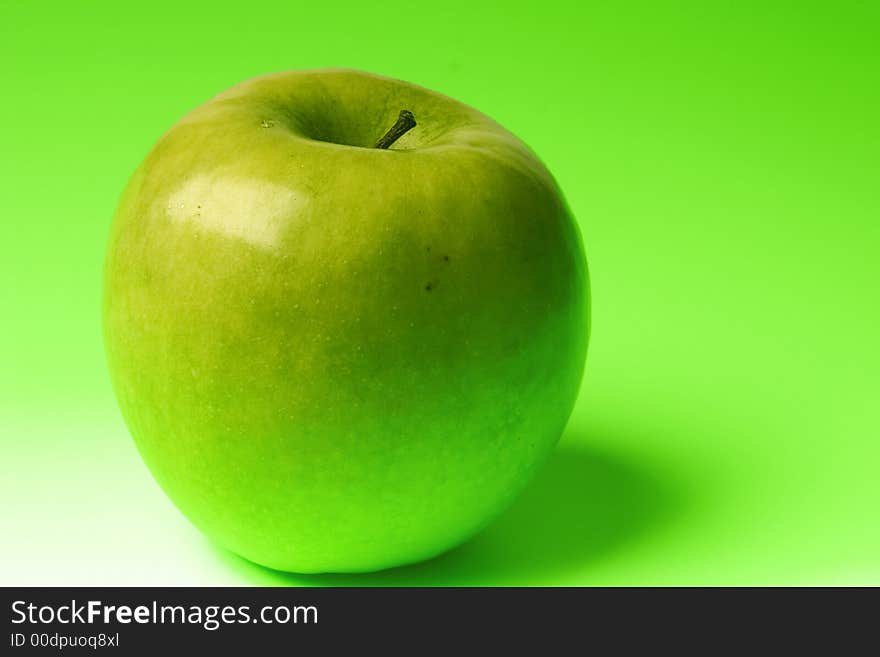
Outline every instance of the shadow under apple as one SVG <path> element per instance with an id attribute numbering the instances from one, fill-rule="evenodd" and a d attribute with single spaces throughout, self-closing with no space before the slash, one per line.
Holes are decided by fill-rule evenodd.
<path id="1" fill-rule="evenodd" d="M 573 439 L 569 436 L 562 442 L 523 493 L 502 515 L 469 542 L 443 555 L 422 563 L 373 573 L 306 575 L 278 572 L 252 563 L 220 548 L 215 548 L 222 558 L 254 585 L 283 586 L 449 586 L 566 585 L 568 575 L 584 569 L 658 529 L 680 510 L 682 497 L 675 486 L 647 470 L 603 450 L 582 446 L 591 441 Z"/>

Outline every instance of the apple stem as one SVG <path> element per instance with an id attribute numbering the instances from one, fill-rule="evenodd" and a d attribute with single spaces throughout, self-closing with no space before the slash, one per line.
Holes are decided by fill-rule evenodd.
<path id="1" fill-rule="evenodd" d="M 398 118 L 395 124 L 387 131 L 385 135 L 376 142 L 375 148 L 380 149 L 387 149 L 404 134 L 413 128 L 417 125 L 412 112 L 408 110 L 401 110 Z"/>

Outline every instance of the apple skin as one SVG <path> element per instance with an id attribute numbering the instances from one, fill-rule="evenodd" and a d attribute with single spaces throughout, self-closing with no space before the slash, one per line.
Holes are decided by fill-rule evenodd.
<path id="1" fill-rule="evenodd" d="M 161 138 L 127 184 L 113 221 L 105 272 L 104 329 L 111 377 L 123 415 L 144 460 L 160 486 L 190 521 L 216 542 L 259 565 L 300 573 L 370 571 L 424 560 L 452 548 L 477 532 L 510 503 L 557 442 L 571 413 L 582 377 L 589 332 L 588 276 L 580 233 L 551 174 L 523 143 L 488 117 L 445 96 L 405 82 L 352 70 L 328 69 L 271 74 L 241 83 L 192 111 Z M 372 148 L 404 108 L 413 111 L 418 125 L 387 150 Z"/>

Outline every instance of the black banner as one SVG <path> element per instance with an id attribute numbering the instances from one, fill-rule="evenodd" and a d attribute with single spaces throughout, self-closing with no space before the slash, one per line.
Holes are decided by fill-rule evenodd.
<path id="1" fill-rule="evenodd" d="M 506 588 L 203 588 L 7 588 L 2 590 L 6 633 L 0 654 L 36 653 L 149 654 L 195 650 L 200 654 L 254 651 L 258 654 L 294 654 L 303 650 L 324 654 L 346 649 L 371 654 L 386 650 L 413 655 L 440 650 L 469 654 L 478 644 L 493 649 L 518 649 L 543 654 L 592 652 L 608 654 L 607 648 L 694 646 L 712 650 L 722 647 L 758 648 L 806 641 L 816 648 L 824 641 L 838 653 L 845 641 L 864 640 L 877 649 L 878 589 L 644 589 Z"/>

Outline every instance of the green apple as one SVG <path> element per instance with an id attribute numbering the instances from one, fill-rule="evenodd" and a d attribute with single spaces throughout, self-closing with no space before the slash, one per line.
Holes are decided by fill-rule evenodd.
<path id="1" fill-rule="evenodd" d="M 588 277 L 580 233 L 551 174 L 528 147 L 484 114 L 445 96 L 405 82 L 356 71 L 335 69 L 278 73 L 243 82 L 189 113 L 163 136 L 133 175 L 121 199 L 111 232 L 105 273 L 104 328 L 111 374 L 121 409 L 143 459 L 162 488 L 190 521 L 211 538 L 247 559 L 276 569 L 306 573 L 370 571 L 430 558 L 468 539 L 509 504 L 557 442 L 572 410 L 583 372 L 589 325 Z"/>

